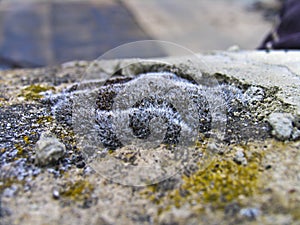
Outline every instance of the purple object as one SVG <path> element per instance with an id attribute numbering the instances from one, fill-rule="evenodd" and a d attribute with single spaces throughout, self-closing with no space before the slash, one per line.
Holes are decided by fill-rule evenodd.
<path id="1" fill-rule="evenodd" d="M 279 25 L 275 29 L 275 30 L 270 33 L 263 42 L 259 49 L 300 49 L 300 0 L 286 0 L 283 5 L 283 7 L 280 13 L 280 21 Z"/>

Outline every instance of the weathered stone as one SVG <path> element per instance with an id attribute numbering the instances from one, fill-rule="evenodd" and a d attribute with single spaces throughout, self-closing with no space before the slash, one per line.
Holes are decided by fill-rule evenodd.
<path id="1" fill-rule="evenodd" d="M 244 94 L 245 94 L 246 101 L 247 101 L 251 104 L 256 104 L 254 103 L 260 102 L 264 99 L 265 95 L 264 91 L 263 89 L 259 87 L 252 86 L 248 88 Z"/>
<path id="2" fill-rule="evenodd" d="M 181 224 L 299 224 L 299 173 L 300 168 L 299 117 L 297 110 L 299 103 L 300 52 L 287 53 L 283 52 L 268 53 L 255 52 L 216 52 L 199 56 L 207 65 L 200 70 L 204 73 L 196 73 L 186 58 L 166 58 L 171 66 L 134 64 L 134 59 L 108 61 L 69 63 L 63 67 L 5 71 L 0 72 L 0 193 L 1 201 L 0 214 L 2 223 L 43 224 L 150 224 L 166 223 Z M 101 112 L 112 106 L 113 95 L 109 95 L 108 90 L 114 90 L 142 73 L 157 72 L 167 71 L 187 80 L 190 75 L 205 80 L 213 75 L 218 82 L 216 86 L 229 87 L 226 91 L 226 103 L 231 103 L 225 111 L 226 125 L 223 136 L 200 133 L 199 138 L 192 147 L 184 146 L 185 152 L 189 154 L 174 171 L 174 175 L 160 183 L 142 187 L 134 186 L 123 186 L 112 182 L 114 178 L 98 172 L 92 164 L 84 160 L 85 154 L 89 147 L 80 143 L 80 133 L 74 132 L 74 98 L 80 94 L 84 97 L 96 94 L 99 98 L 97 106 Z M 113 151 L 109 149 L 96 149 L 101 153 L 98 164 L 109 158 L 116 160 L 122 165 L 140 169 L 139 165 L 154 164 L 161 161 L 166 164 L 171 161 L 163 160 L 157 149 L 144 149 L 137 145 L 119 147 Z M 278 120 L 282 119 L 281 115 L 290 115 L 287 124 L 287 131 L 280 135 L 285 137 L 287 141 L 282 141 L 272 135 L 275 129 L 267 122 L 271 114 L 281 112 Z M 48 92 L 37 92 L 39 98 L 26 99 L 22 96 L 23 90 L 32 84 L 52 87 Z M 95 82 L 89 80 L 79 83 L 82 74 L 92 72 L 99 81 Z M 122 167 L 117 166 L 110 171 L 121 180 L 131 178 L 127 175 L 120 176 Z M 37 156 L 42 148 L 47 150 L 41 164 L 49 167 L 35 165 L 39 161 Z M 172 144 L 167 143 L 159 147 L 161 152 L 172 151 Z M 153 109 L 150 102 L 143 101 L 145 107 L 140 106 L 139 117 L 145 109 Z M 140 119 L 136 126 L 137 130 L 141 131 L 144 124 Z M 133 64 L 127 71 L 119 69 L 129 64 Z M 17 193 L 12 195 L 10 191 L 17 187 Z M 152 170 L 147 168 L 146 173 L 154 175 Z M 3 209 L 9 210 L 10 214 L 5 214 Z M 113 74 L 114 78 L 105 80 Z M 88 124 L 82 123 L 83 129 Z M 58 153 L 52 146 L 57 146 Z"/>
<path id="3" fill-rule="evenodd" d="M 36 144 L 36 162 L 38 165 L 45 166 L 52 164 L 57 164 L 60 159 L 65 155 L 66 151 L 65 145 L 59 141 L 56 137 L 48 133 L 42 133 L 40 138 Z"/>
<path id="4" fill-rule="evenodd" d="M 235 149 L 236 151 L 234 158 L 234 162 L 235 161 L 240 164 L 245 166 L 246 164 L 247 166 L 247 160 L 245 156 L 244 152 L 242 148 L 237 148 L 239 149 Z"/>
<path id="5" fill-rule="evenodd" d="M 281 140 L 287 140 L 291 137 L 293 130 L 293 126 L 292 121 L 293 123 L 293 117 L 291 114 L 279 113 L 273 113 L 269 116 L 269 120 L 268 120 L 271 125 L 273 129 L 272 131 L 272 135 Z"/>
<path id="6" fill-rule="evenodd" d="M 240 210 L 240 213 L 241 215 L 250 219 L 256 219 L 261 213 L 261 211 L 259 209 L 255 208 L 244 208 Z"/>
<path id="7" fill-rule="evenodd" d="M 300 137 L 300 129 L 295 127 L 293 129 L 292 135 L 292 139 L 295 140 L 299 139 Z"/>

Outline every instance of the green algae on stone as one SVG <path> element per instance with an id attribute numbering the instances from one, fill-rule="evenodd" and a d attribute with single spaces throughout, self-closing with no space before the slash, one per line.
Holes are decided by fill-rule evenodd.
<path id="1" fill-rule="evenodd" d="M 35 101 L 40 99 L 44 96 L 40 93 L 51 90 L 55 90 L 54 87 L 38 84 L 33 84 L 23 89 L 19 95 L 19 96 L 24 97 L 26 101 L 31 100 Z"/>

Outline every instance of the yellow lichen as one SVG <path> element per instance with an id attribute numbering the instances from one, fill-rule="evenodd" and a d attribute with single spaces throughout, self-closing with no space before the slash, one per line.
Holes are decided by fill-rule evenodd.
<path id="1" fill-rule="evenodd" d="M 213 160 L 210 164 L 206 169 L 197 171 L 196 173 L 189 177 L 183 177 L 184 182 L 181 188 L 187 191 L 187 197 L 183 196 L 183 198 L 180 197 L 176 199 L 176 205 L 180 205 L 181 201 L 185 201 L 186 198 L 190 203 L 196 200 L 196 202 L 202 203 L 204 202 L 209 203 L 218 207 L 222 207 L 225 204 L 237 199 L 240 196 L 251 196 L 256 190 L 259 171 L 259 166 L 256 162 L 250 163 L 246 166 L 239 165 L 231 160 Z"/>
<path id="2" fill-rule="evenodd" d="M 18 150 L 17 155 L 22 155 L 24 152 L 24 150 L 21 145 L 17 144 L 15 144 L 15 148 Z"/>
<path id="3" fill-rule="evenodd" d="M 31 85 L 23 89 L 19 95 L 25 98 L 25 100 L 38 100 L 42 98 L 43 97 L 41 93 L 50 90 L 55 90 L 54 87 L 43 85 L 37 84 L 33 84 L 35 85 Z"/>
<path id="4" fill-rule="evenodd" d="M 52 122 L 54 120 L 52 116 L 41 116 L 43 117 L 39 117 L 37 121 L 38 124 L 42 124 L 48 122 Z"/>
<path id="5" fill-rule="evenodd" d="M 300 221 L 300 206 L 297 206 L 291 209 L 291 214 L 294 220 Z"/>
<path id="6" fill-rule="evenodd" d="M 11 187 L 13 185 L 24 185 L 25 182 L 23 181 L 21 181 L 16 178 L 3 178 L 5 179 L 0 179 L 0 194 L 7 188 Z"/>
<path id="7" fill-rule="evenodd" d="M 205 205 L 209 205 L 215 208 L 223 208 L 232 201 L 239 202 L 240 198 L 253 196 L 259 189 L 259 178 L 261 170 L 261 165 L 262 153 L 257 152 L 253 152 L 250 154 L 246 155 L 248 162 L 247 166 L 240 165 L 234 161 L 232 157 L 221 156 L 212 158 L 209 164 L 204 167 L 199 163 L 199 170 L 188 176 L 183 175 L 182 180 L 184 181 L 179 188 L 172 190 L 167 193 L 165 193 L 163 197 L 156 197 L 161 195 L 157 194 L 157 185 L 152 185 L 148 187 L 146 191 L 143 192 L 149 199 L 160 206 L 159 209 L 160 212 L 168 210 L 172 207 L 180 208 L 182 206 L 188 204 L 196 210 L 202 210 Z"/>
<path id="8" fill-rule="evenodd" d="M 3 107 L 4 104 L 3 104 L 6 100 L 5 99 L 0 97 L 0 107 Z"/>
<path id="9" fill-rule="evenodd" d="M 27 143 L 27 145 L 30 144 L 30 141 L 28 136 L 24 136 L 23 139 L 26 145 Z"/>
<path id="10" fill-rule="evenodd" d="M 60 195 L 63 197 L 70 199 L 74 201 L 82 201 L 90 197 L 90 196 L 94 189 L 94 187 L 90 182 L 83 180 L 77 180 L 79 181 L 71 182 L 70 182 L 66 184 L 64 189 L 61 191 Z"/>

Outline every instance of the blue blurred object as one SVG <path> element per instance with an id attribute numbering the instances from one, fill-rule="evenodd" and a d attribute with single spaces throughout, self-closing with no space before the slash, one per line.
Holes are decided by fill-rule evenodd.
<path id="1" fill-rule="evenodd" d="M 107 51 L 120 45 L 126 43 L 140 40 L 151 39 L 137 24 L 133 17 L 126 7 L 118 1 L 96 2 L 71 2 L 57 1 L 28 3 L 24 2 L 12 3 L 2 8 L 0 12 L 0 69 L 11 68 L 38 67 L 58 64 L 69 61 L 78 60 L 93 60 L 100 56 Z M 165 54 L 159 49 L 149 49 L 144 53 L 146 57 L 164 56 Z"/>
<path id="2" fill-rule="evenodd" d="M 300 0 L 286 0 L 283 5 L 282 9 L 280 13 L 280 21 L 278 25 L 265 39 L 259 49 L 300 49 Z"/>

